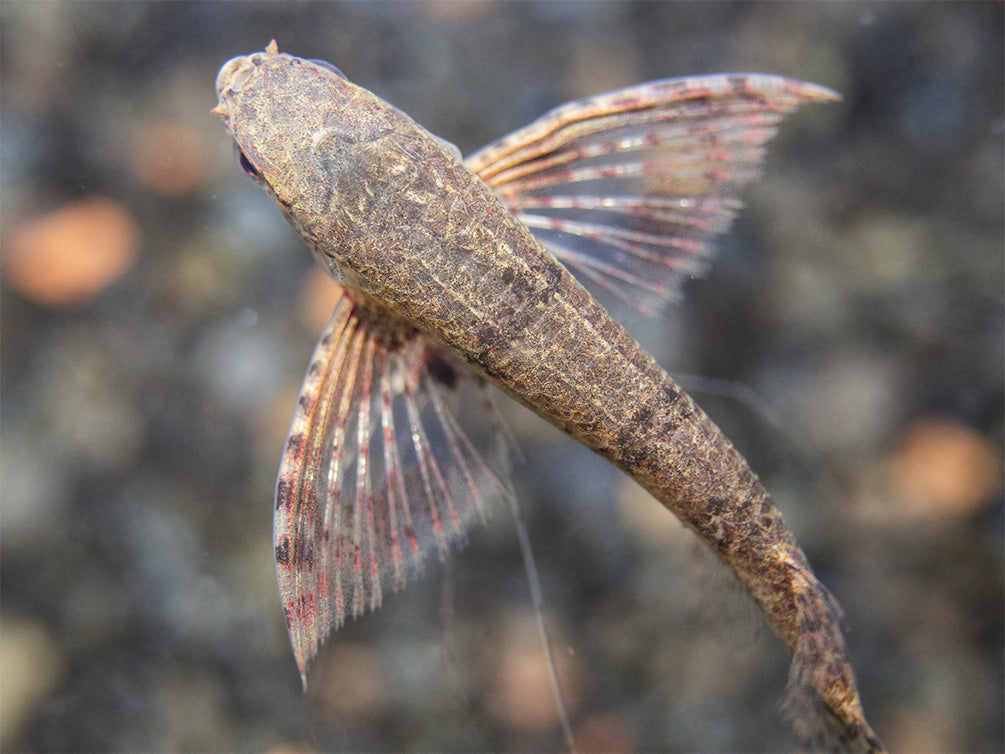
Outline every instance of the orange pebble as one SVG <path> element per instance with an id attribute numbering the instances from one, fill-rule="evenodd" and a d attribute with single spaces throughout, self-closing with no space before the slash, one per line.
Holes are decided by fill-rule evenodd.
<path id="1" fill-rule="evenodd" d="M 319 667 L 321 677 L 314 703 L 325 712 L 325 717 L 338 720 L 369 721 L 377 719 L 386 711 L 387 693 L 381 671 L 379 658 L 372 649 L 357 642 L 344 641 L 333 646 Z M 352 679 L 352 693 L 346 693 L 346 678 Z"/>
<path id="2" fill-rule="evenodd" d="M 266 750 L 266 754 L 315 754 L 316 750 L 311 745 L 304 741 L 298 740 L 288 740 L 273 745 L 272 747 Z"/>
<path id="3" fill-rule="evenodd" d="M 81 199 L 63 208 L 21 224 L 14 229 L 0 263 L 6 281 L 22 295 L 44 305 L 57 306 L 74 304 L 89 299 L 121 276 L 133 263 L 139 250 L 141 235 L 139 228 L 127 209 L 117 202 L 104 198 Z"/>
<path id="4" fill-rule="evenodd" d="M 1002 484 L 998 451 L 973 430 L 956 422 L 940 419 L 926 419 L 913 423 L 905 433 L 900 447 L 890 462 L 891 483 L 897 495 L 911 512 L 921 516 L 964 515 L 978 509 L 990 501 Z"/>
<path id="5" fill-rule="evenodd" d="M 301 300 L 301 317 L 308 326 L 319 331 L 324 328 L 327 324 L 337 303 L 343 294 L 343 288 L 320 269 L 315 269 L 307 277 L 303 285 Z"/>
<path id="6" fill-rule="evenodd" d="M 159 123 L 144 128 L 133 142 L 131 152 L 131 166 L 141 182 L 155 192 L 167 196 L 182 196 L 193 193 L 204 185 L 207 179 L 209 162 L 206 149 L 200 138 L 187 127 L 172 123 Z"/>
<path id="7" fill-rule="evenodd" d="M 576 750 L 585 754 L 592 752 L 608 754 L 626 753 L 636 751 L 636 746 L 628 722 L 620 715 L 613 713 L 604 713 L 589 717 L 578 725 L 574 731 L 574 740 L 576 744 Z"/>
<path id="8" fill-rule="evenodd" d="M 538 733 L 554 728 L 560 724 L 560 712 L 555 698 L 547 655 L 542 649 L 537 633 L 536 620 L 528 615 L 518 615 L 508 621 L 504 640 L 494 648 L 496 652 L 496 671 L 488 698 L 489 707 L 496 717 L 514 729 L 527 733 Z M 554 657 L 565 703 L 569 712 L 575 710 L 582 696 L 585 682 L 585 671 L 575 656 L 558 650 Z M 562 647 L 561 630 L 556 632 L 555 647 Z"/>

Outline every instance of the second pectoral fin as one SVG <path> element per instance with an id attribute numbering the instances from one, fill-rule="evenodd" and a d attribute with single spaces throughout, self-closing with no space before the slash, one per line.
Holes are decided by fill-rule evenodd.
<path id="1" fill-rule="evenodd" d="M 594 291 L 604 291 L 645 314 L 658 314 L 667 301 L 679 297 L 683 280 L 703 274 L 709 262 L 711 238 L 727 229 L 740 205 L 739 190 L 758 175 L 767 142 L 774 136 L 778 123 L 802 104 L 837 99 L 837 95 L 821 87 L 775 76 L 752 74 L 724 74 L 656 81 L 569 103 L 468 157 L 465 164 L 487 182 L 550 251 Z"/>
<path id="2" fill-rule="evenodd" d="M 473 520 L 485 516 L 497 500 L 511 494 L 506 448 L 484 385 L 466 366 L 413 329 L 387 321 L 347 293 L 341 298 L 316 350 L 304 382 L 277 482 L 274 533 L 279 584 L 291 638 L 302 675 L 329 630 L 380 604 L 385 591 L 400 588 L 434 550 L 442 557 Z"/>

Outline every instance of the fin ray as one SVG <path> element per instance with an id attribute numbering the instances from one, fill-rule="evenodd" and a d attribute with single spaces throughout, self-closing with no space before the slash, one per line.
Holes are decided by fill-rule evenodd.
<path id="1" fill-rule="evenodd" d="M 421 569 L 424 560 L 433 550 L 443 557 L 472 521 L 483 518 L 497 500 L 512 496 L 506 449 L 494 412 L 459 410 L 473 401 L 488 402 L 483 383 L 467 367 L 416 331 L 369 310 L 364 302 L 345 292 L 322 336 L 305 379 L 277 481 L 274 532 L 279 586 L 293 648 L 304 682 L 308 664 L 329 631 L 381 604 L 385 592 L 397 590 Z"/>
<path id="2" fill-rule="evenodd" d="M 778 124 L 801 104 L 837 98 L 834 93 L 819 86 L 768 75 L 736 74 L 656 81 L 567 104 L 467 158 L 466 162 L 531 229 L 538 239 L 591 288 L 610 291 L 646 315 L 658 312 L 667 301 L 678 297 L 683 280 L 704 274 L 711 255 L 711 238 L 727 230 L 739 206 L 738 191 L 758 175 L 767 142 L 774 136 Z"/>

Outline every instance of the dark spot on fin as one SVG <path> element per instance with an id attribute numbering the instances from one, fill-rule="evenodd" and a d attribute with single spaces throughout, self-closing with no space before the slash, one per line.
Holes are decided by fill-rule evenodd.
<path id="1" fill-rule="evenodd" d="M 304 537 L 299 537 L 294 541 L 292 549 L 292 564 L 297 567 L 305 571 L 311 571 L 315 566 L 315 548 L 314 543 L 311 539 Z M 288 559 L 291 553 L 286 553 Z M 279 553 L 277 547 L 277 559 Z M 287 544 L 290 542 L 287 537 Z"/>
<path id="2" fill-rule="evenodd" d="M 426 348 L 423 353 L 423 361 L 426 368 L 432 378 L 448 388 L 453 388 L 457 382 L 458 374 L 454 366 L 447 361 L 438 351 L 432 348 Z"/>
<path id="3" fill-rule="evenodd" d="M 288 567 L 290 563 L 289 538 L 284 535 L 277 544 L 275 548 L 275 558 L 278 566 Z"/>
<path id="4" fill-rule="evenodd" d="M 286 509 L 291 507 L 292 486 L 288 480 L 280 479 L 277 484 L 275 499 L 275 505 L 276 509 Z"/>
<path id="5" fill-rule="evenodd" d="M 305 439 L 302 434 L 296 433 L 298 434 L 291 434 L 288 438 L 286 448 L 286 452 L 292 454 L 298 453 L 301 449 L 304 443 Z"/>

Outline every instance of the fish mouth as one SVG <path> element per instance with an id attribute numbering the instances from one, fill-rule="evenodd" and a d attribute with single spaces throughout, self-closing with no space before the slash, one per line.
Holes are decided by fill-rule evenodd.
<path id="1" fill-rule="evenodd" d="M 216 79 L 216 89 L 218 96 L 218 106 L 211 111 L 226 118 L 229 114 L 229 108 L 226 97 L 241 92 L 250 80 L 261 63 L 268 57 L 278 55 L 278 49 L 274 39 L 266 48 L 265 52 L 258 52 L 248 55 L 235 57 L 227 61 L 221 68 Z"/>
<path id="2" fill-rule="evenodd" d="M 216 89 L 221 101 L 224 94 L 231 92 L 240 92 L 257 66 L 252 56 L 238 56 L 229 60 L 221 67 L 216 80 Z"/>

